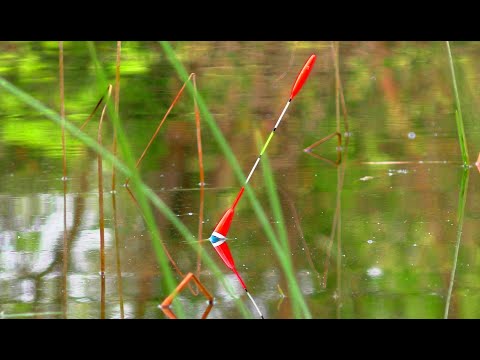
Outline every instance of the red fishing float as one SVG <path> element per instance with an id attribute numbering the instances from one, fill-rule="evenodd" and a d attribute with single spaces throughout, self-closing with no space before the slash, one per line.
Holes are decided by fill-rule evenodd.
<path id="1" fill-rule="evenodd" d="M 316 59 L 316 55 L 312 54 L 307 61 L 298 75 L 292 88 L 289 99 L 261 151 L 246 180 L 245 184 L 240 190 L 233 204 L 224 214 L 216 226 L 210 238 L 210 241 L 218 254 L 222 259 L 226 266 L 234 272 L 262 319 L 264 318 L 256 303 L 248 291 L 246 285 L 236 269 L 233 258 L 227 243 L 227 235 L 231 225 L 234 214 L 234 209 L 242 196 L 245 189 L 245 186 L 249 181 L 269 143 L 281 121 L 286 111 L 294 97 L 296 96 L 304 84 L 313 67 Z"/>

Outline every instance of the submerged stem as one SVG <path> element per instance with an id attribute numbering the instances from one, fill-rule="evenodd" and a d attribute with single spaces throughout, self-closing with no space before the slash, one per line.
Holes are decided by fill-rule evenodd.
<path id="1" fill-rule="evenodd" d="M 463 225 L 464 219 L 464 211 L 466 202 L 469 174 L 469 167 L 463 170 L 461 182 L 459 196 L 458 210 L 457 221 L 458 225 L 457 232 L 457 238 L 455 247 L 454 258 L 450 278 L 449 285 L 445 307 L 444 316 L 445 320 L 448 318 L 450 305 L 453 289 L 458 257 L 462 234 Z"/>
<path id="2" fill-rule="evenodd" d="M 63 257 L 62 280 L 62 307 L 63 317 L 67 318 L 67 281 L 68 259 L 67 223 L 66 219 L 67 215 L 66 207 L 67 177 L 66 152 L 65 123 L 65 109 L 64 86 L 64 64 L 63 41 L 59 41 L 59 72 L 60 104 L 60 114 L 62 121 L 61 130 L 62 128 L 62 146 L 63 168 L 63 245 Z"/>

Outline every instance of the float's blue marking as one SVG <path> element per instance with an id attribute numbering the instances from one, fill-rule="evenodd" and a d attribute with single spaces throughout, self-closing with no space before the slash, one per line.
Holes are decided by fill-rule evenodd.
<path id="1" fill-rule="evenodd" d="M 213 244 L 221 240 L 223 240 L 223 239 L 218 237 L 214 235 L 211 235 L 210 240 L 212 244 Z"/>

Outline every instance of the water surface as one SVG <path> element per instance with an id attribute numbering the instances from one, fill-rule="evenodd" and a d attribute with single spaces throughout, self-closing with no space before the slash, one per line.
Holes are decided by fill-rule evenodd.
<path id="1" fill-rule="evenodd" d="M 477 167 L 463 168 L 454 113 L 455 105 L 445 42 L 339 42 L 339 70 L 348 116 L 348 134 L 339 109 L 344 146 L 340 167 L 303 151 L 306 147 L 336 131 L 337 115 L 334 65 L 330 42 L 177 42 L 172 45 L 188 72 L 195 72 L 198 89 L 247 176 L 258 154 L 255 132 L 266 139 L 285 104 L 298 71 L 311 53 L 317 54 L 317 62 L 305 86 L 291 104 L 267 151 L 279 195 L 296 280 L 313 318 L 480 318 L 480 285 L 478 253 L 480 237 L 476 232 L 480 211 L 476 199 L 479 188 Z M 99 203 L 96 154 L 67 133 L 67 176 L 65 196 L 62 165 L 61 128 L 5 90 L 0 88 L 0 261 L 0 317 L 71 318 L 169 318 L 158 306 L 168 295 L 143 216 L 123 185 L 126 177 L 117 173 L 117 192 L 111 194 L 111 165 L 103 165 L 104 187 L 106 268 L 103 292 L 100 271 Z M 143 180 L 175 213 L 194 235 L 198 232 L 201 196 L 193 100 L 183 93 L 139 169 Z M 122 42 L 120 116 L 134 154 L 137 158 L 183 84 L 158 43 Z M 296 318 L 286 275 L 247 197 L 239 202 L 229 235 L 229 245 L 239 270 L 266 318 Z M 60 107 L 57 42 L 1 42 L 0 47 L 0 75 L 57 112 Z M 202 239 L 207 239 L 224 211 L 230 206 L 241 185 L 203 118 L 201 126 L 205 175 Z M 176 263 L 170 265 L 179 284 L 183 273 L 194 272 L 216 300 L 206 318 L 245 318 L 231 295 L 203 261 L 197 273 L 197 254 L 158 210 L 153 211 L 165 248 Z M 80 127 L 104 91 L 97 86 L 94 66 L 85 42 L 64 42 L 66 117 Z M 477 119 L 480 45 L 474 42 L 451 43 L 456 68 L 471 164 L 477 159 L 480 133 Z M 186 318 L 201 318 L 208 306 L 205 298 L 185 288 L 176 301 L 183 303 Z M 270 203 L 261 162 L 250 183 L 275 229 L 278 224 Z M 208 242 L 203 243 L 233 288 L 235 296 L 251 311 L 247 317 L 257 317 L 254 309 L 232 273 L 221 262 Z M 115 80 L 115 42 L 97 42 L 94 46 L 112 84 Z M 315 148 L 312 153 L 336 161 L 336 141 L 332 139 Z M 113 135 L 111 120 L 106 119 L 103 131 L 103 144 L 110 149 Z M 84 131 L 96 138 L 98 117 Z"/>

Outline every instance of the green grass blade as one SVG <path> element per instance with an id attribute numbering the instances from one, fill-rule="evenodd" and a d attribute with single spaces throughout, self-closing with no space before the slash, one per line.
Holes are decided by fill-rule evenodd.
<path id="1" fill-rule="evenodd" d="M 291 250 L 288 241 L 288 237 L 283 214 L 279 198 L 276 184 L 271 168 L 269 159 L 266 153 L 262 156 L 262 170 L 264 178 L 266 189 L 268 194 L 271 207 L 274 215 L 277 232 L 282 243 L 284 249 L 287 253 Z M 260 148 L 263 143 L 260 134 L 258 130 L 256 132 L 257 144 Z"/>
<path id="2" fill-rule="evenodd" d="M 152 237 L 152 243 L 157 260 L 161 268 L 165 281 L 167 293 L 171 293 L 175 289 L 176 285 L 173 273 L 169 265 L 169 261 L 161 246 L 162 240 L 157 226 L 156 225 L 153 213 L 145 195 L 140 189 L 140 176 L 137 169 L 135 169 L 135 161 L 127 139 L 120 122 L 119 115 L 114 112 L 109 111 L 109 115 L 113 122 L 117 133 L 117 139 L 124 159 L 129 169 L 133 169 L 131 181 L 132 187 L 137 195 L 137 200 L 144 216 L 145 221 Z M 92 42 L 87 42 L 91 58 L 95 65 L 97 83 L 99 89 L 104 89 L 108 84 L 101 65 L 98 61 L 94 45 Z M 183 308 L 176 302 L 173 304 L 179 317 L 185 317 Z"/>
<path id="3" fill-rule="evenodd" d="M 272 245 L 281 260 L 281 265 L 287 274 L 294 274 L 294 269 L 290 255 L 290 247 L 288 241 L 288 236 L 285 224 L 285 219 L 281 207 L 275 180 L 271 168 L 267 153 L 262 156 L 263 166 L 262 166 L 265 184 L 273 214 L 274 219 L 279 236 L 280 242 L 276 241 L 272 243 Z M 308 308 L 302 308 L 307 305 L 304 302 L 300 287 L 294 286 L 289 286 L 290 297 L 297 300 L 293 302 L 293 312 L 297 318 L 302 310 L 308 312 Z M 256 130 L 257 143 L 260 148 L 262 141 L 259 132 Z"/>
<path id="4" fill-rule="evenodd" d="M 447 319 L 449 314 L 450 303 L 452 294 L 457 264 L 462 234 L 464 219 L 464 213 L 467 195 L 468 184 L 469 174 L 470 173 L 469 168 L 465 168 L 462 174 L 461 184 L 460 188 L 457 215 L 457 236 L 453 263 L 451 272 L 447 297 L 444 314 L 444 318 Z"/>
<path id="5" fill-rule="evenodd" d="M 452 75 L 452 79 L 455 98 L 456 106 L 455 118 L 456 120 L 460 146 L 463 160 L 464 166 L 469 166 L 469 158 L 466 139 L 464 128 L 463 119 L 461 109 L 460 101 L 457 84 L 452 56 L 449 41 L 447 41 L 446 44 L 448 52 L 451 73 Z"/>

